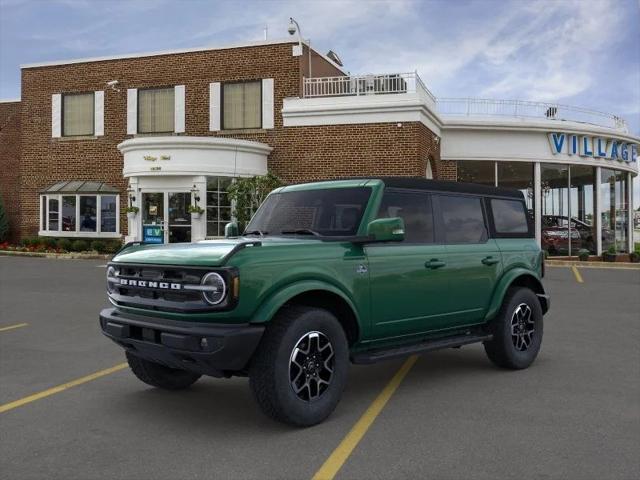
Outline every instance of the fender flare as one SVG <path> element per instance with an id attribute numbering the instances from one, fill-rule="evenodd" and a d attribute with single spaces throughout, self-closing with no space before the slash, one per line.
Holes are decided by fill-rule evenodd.
<path id="1" fill-rule="evenodd" d="M 359 318 L 358 311 L 350 298 L 341 290 L 333 284 L 319 280 L 304 280 L 289 284 L 279 289 L 266 298 L 253 315 L 250 322 L 258 324 L 270 321 L 273 317 L 284 304 L 292 298 L 300 294 L 310 291 L 319 290 L 328 292 L 336 295 L 346 302 L 346 303 L 352 311 L 359 325 Z"/>
<path id="2" fill-rule="evenodd" d="M 507 291 L 512 284 L 518 280 L 522 280 L 526 276 L 526 281 L 532 283 L 534 287 L 534 292 L 538 295 L 544 312 L 546 312 L 546 305 L 542 303 L 543 300 L 541 296 L 546 297 L 544 288 L 540 279 L 529 270 L 522 268 L 515 268 L 508 271 L 503 275 L 495 289 L 489 307 L 485 316 L 485 321 L 491 320 L 498 312 L 502 304 Z"/>

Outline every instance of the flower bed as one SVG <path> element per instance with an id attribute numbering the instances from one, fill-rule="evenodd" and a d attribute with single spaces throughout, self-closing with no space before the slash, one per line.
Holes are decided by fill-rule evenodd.
<path id="1" fill-rule="evenodd" d="M 49 253 L 58 254 L 87 252 L 91 253 L 106 254 L 115 253 L 122 245 L 122 241 L 116 240 L 84 239 L 74 239 L 62 238 L 58 239 L 49 237 L 36 237 L 32 238 L 25 238 L 18 244 L 11 244 L 7 242 L 0 243 L 0 251 L 8 251 L 32 253 Z"/>

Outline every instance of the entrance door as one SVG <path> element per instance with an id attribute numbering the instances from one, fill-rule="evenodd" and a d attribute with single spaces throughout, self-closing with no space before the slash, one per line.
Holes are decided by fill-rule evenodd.
<path id="1" fill-rule="evenodd" d="M 142 193 L 142 236 L 141 240 L 147 243 L 165 243 L 165 202 L 164 193 L 160 192 L 146 193 Z"/>
<path id="2" fill-rule="evenodd" d="M 178 243 L 191 241 L 191 216 L 187 209 L 191 201 L 190 192 L 144 192 L 142 196 L 142 241 L 149 243 Z"/>
<path id="3" fill-rule="evenodd" d="M 190 193 L 184 192 L 168 192 L 168 243 L 182 243 L 191 241 L 191 215 L 187 210 L 191 201 L 191 197 Z"/>

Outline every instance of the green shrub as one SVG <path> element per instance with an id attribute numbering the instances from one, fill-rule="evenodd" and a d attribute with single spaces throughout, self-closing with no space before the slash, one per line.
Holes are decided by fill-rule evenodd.
<path id="1" fill-rule="evenodd" d="M 87 241 L 85 240 L 79 239 L 72 242 L 71 250 L 75 252 L 82 252 L 88 250 L 89 245 Z"/>
<path id="2" fill-rule="evenodd" d="M 578 252 L 578 258 L 582 261 L 587 261 L 589 257 L 590 254 L 589 250 L 585 249 L 580 249 Z"/>
<path id="3" fill-rule="evenodd" d="M 93 250 L 99 253 L 104 253 L 106 248 L 106 245 L 104 241 L 100 240 L 95 240 L 91 242 L 91 250 Z"/>
<path id="4" fill-rule="evenodd" d="M 71 251 L 72 247 L 72 242 L 70 239 L 66 238 L 62 238 L 58 240 L 57 244 L 58 248 L 59 248 L 68 252 Z"/>
<path id="5" fill-rule="evenodd" d="M 44 245 L 47 249 L 55 249 L 57 246 L 57 242 L 55 238 L 47 237 L 38 237 L 37 240 L 40 245 Z"/>
<path id="6" fill-rule="evenodd" d="M 106 241 L 105 249 L 104 253 L 112 254 L 116 252 L 122 245 L 121 241 L 117 240 L 112 240 L 107 242 Z"/>
<path id="7" fill-rule="evenodd" d="M 8 240 L 10 231 L 9 230 L 9 224 L 8 217 L 5 211 L 3 201 L 0 195 L 0 243 Z"/>
<path id="8" fill-rule="evenodd" d="M 24 247 L 37 246 L 39 242 L 38 238 L 32 237 L 25 237 L 20 241 L 20 245 Z"/>

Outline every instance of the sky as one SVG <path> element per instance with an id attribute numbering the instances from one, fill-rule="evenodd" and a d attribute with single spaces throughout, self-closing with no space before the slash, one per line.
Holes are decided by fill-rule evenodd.
<path id="1" fill-rule="evenodd" d="M 417 71 L 429 89 L 438 97 L 475 97 L 559 102 L 615 114 L 627 119 L 632 134 L 640 135 L 640 0 L 320 0 L 314 1 L 266 0 L 0 0 L 0 99 L 20 97 L 20 64 L 96 56 L 216 45 L 263 40 L 266 26 L 269 40 L 287 37 L 288 17 L 293 16 L 300 25 L 303 37 L 310 38 L 313 46 L 322 53 L 331 49 L 339 54 L 347 70 L 353 74 Z M 640 183 L 636 178 L 636 207 L 640 204 Z"/>

